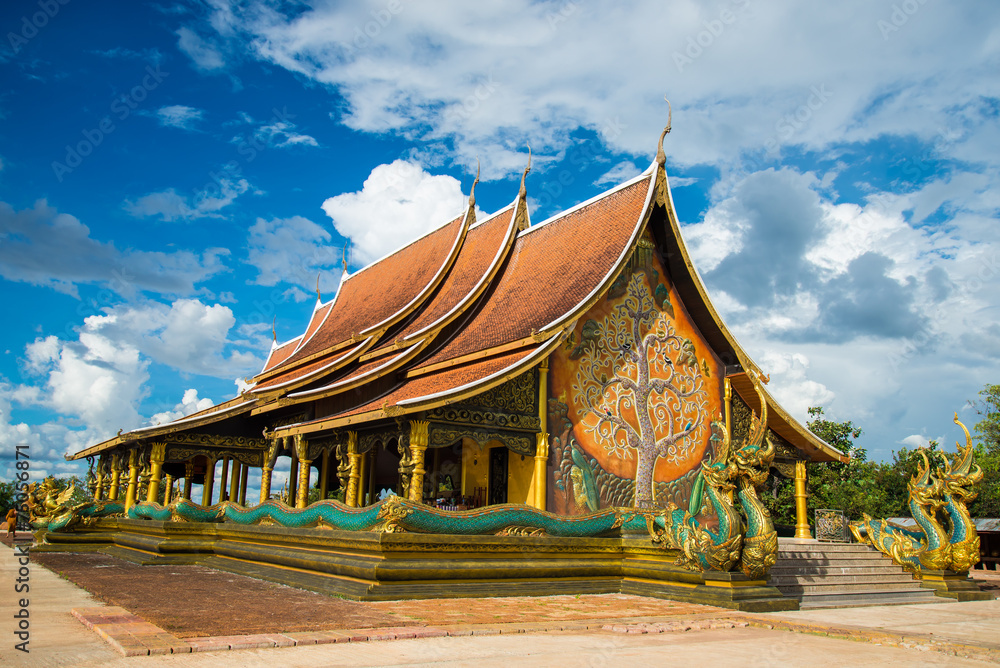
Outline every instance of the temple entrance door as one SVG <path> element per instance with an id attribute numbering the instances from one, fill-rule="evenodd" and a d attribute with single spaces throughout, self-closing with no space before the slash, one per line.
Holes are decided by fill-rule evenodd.
<path id="1" fill-rule="evenodd" d="M 489 450 L 489 478 L 488 501 L 490 505 L 507 503 L 508 495 L 507 483 L 508 477 L 508 449 L 504 447 L 496 447 Z"/>

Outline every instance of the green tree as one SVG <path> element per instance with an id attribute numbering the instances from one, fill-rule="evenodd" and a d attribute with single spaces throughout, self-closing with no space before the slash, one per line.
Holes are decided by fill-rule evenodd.
<path id="1" fill-rule="evenodd" d="M 991 453 L 1000 454 L 1000 385 L 987 384 L 979 393 L 980 400 L 969 402 L 982 418 L 976 425 L 974 430 L 985 449 Z"/>

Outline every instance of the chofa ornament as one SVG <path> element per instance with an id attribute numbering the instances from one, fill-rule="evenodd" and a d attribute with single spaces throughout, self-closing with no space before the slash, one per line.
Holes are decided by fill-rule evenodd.
<path id="1" fill-rule="evenodd" d="M 944 464 L 932 470 L 926 451 L 919 451 L 924 466 L 918 465 L 918 473 L 909 481 L 909 508 L 918 530 L 909 529 L 885 519 L 873 519 L 865 513 L 863 520 L 850 523 L 850 530 L 858 542 L 867 543 L 891 557 L 893 561 L 914 574 L 919 574 L 925 570 L 949 570 L 959 573 L 966 572 L 979 561 L 980 541 L 966 504 L 976 498 L 975 486 L 983 477 L 982 469 L 974 462 L 973 444 L 968 430 L 955 413 L 954 420 L 965 432 L 966 446 L 956 443 L 957 452 L 950 458 L 946 453 L 938 453 Z"/>

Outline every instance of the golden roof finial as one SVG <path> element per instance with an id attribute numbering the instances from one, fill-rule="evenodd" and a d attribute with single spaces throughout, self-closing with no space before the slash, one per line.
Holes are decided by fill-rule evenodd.
<path id="1" fill-rule="evenodd" d="M 477 173 L 472 185 L 471 188 L 469 200 L 469 208 L 474 209 L 476 203 L 474 191 L 479 181 L 480 177 L 480 163 L 478 155 L 477 158 Z"/>
<path id="2" fill-rule="evenodd" d="M 342 258 L 342 268 L 344 273 L 348 272 L 347 271 L 347 263 L 346 256 L 348 248 L 349 242 L 345 241 L 345 244 L 343 249 Z"/>
<path id="3" fill-rule="evenodd" d="M 665 165 L 665 153 L 663 147 L 663 142 L 666 134 L 670 133 L 672 122 L 672 107 L 665 94 L 664 99 L 668 105 L 668 120 L 666 126 L 660 136 L 658 143 L 658 148 L 656 156 L 656 161 L 661 167 Z"/>
<path id="4" fill-rule="evenodd" d="M 273 340 L 276 344 L 277 339 L 276 338 L 276 316 L 274 316 L 272 324 L 272 334 Z"/>
<path id="5" fill-rule="evenodd" d="M 316 289 L 317 297 L 317 301 L 321 301 L 320 282 L 321 271 L 317 273 Z"/>
<path id="6" fill-rule="evenodd" d="M 531 154 L 530 143 L 526 143 L 529 152 L 528 163 L 523 173 L 520 185 L 519 196 L 522 200 L 526 198 L 526 193 L 525 180 L 527 176 L 531 169 Z"/>

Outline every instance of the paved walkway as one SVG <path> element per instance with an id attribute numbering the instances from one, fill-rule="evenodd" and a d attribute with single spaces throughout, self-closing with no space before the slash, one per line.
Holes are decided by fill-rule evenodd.
<path id="1" fill-rule="evenodd" d="M 18 594 L 0 596 L 0 666 L 194 666 L 227 665 L 251 666 L 380 665 L 531 666 L 602 666 L 641 661 L 659 665 L 667 661 L 712 666 L 750 663 L 756 665 L 913 665 L 980 666 L 1000 663 L 1000 601 L 752 615 L 723 611 L 664 619 L 629 618 L 612 624 L 602 620 L 570 622 L 541 633 L 529 619 L 520 624 L 441 625 L 436 636 L 389 641 L 372 639 L 393 636 L 384 628 L 365 633 L 340 631 L 341 641 L 264 649 L 233 649 L 147 656 L 125 657 L 72 613 L 108 624 L 130 623 L 127 612 L 104 605 L 79 588 L 37 564 L 29 565 L 29 583 L 30 655 L 15 650 L 15 614 L 19 613 Z M 13 590 L 20 569 L 15 552 L 0 547 L 0 585 L 6 593 Z"/>

